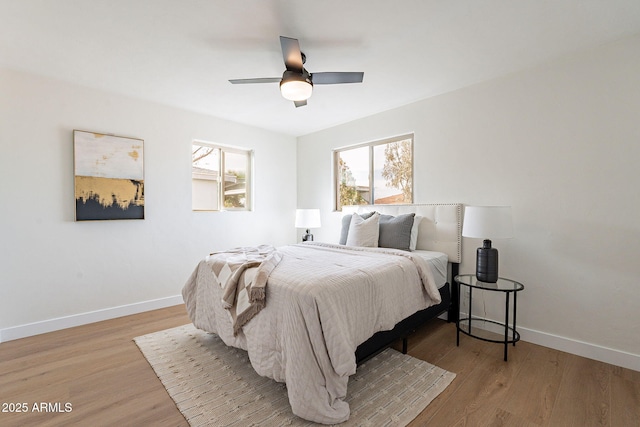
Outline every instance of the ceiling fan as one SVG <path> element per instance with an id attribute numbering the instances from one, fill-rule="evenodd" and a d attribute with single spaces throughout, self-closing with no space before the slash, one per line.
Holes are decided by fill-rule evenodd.
<path id="1" fill-rule="evenodd" d="M 233 84 L 272 83 L 279 82 L 282 96 L 286 99 L 293 101 L 296 107 L 307 105 L 307 100 L 312 94 L 313 85 L 318 84 L 329 84 L 362 83 L 364 72 L 330 72 L 310 73 L 303 67 L 306 60 L 305 54 L 301 52 L 298 40 L 293 38 L 280 36 L 280 42 L 286 69 L 281 77 L 266 78 L 234 79 L 228 80 Z"/>

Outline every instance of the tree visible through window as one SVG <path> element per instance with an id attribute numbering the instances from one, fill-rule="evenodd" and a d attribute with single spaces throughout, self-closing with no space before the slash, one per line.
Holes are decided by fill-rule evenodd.
<path id="1" fill-rule="evenodd" d="M 192 210 L 211 210 L 215 211 L 227 209 L 249 210 L 251 185 L 250 177 L 252 156 L 253 151 L 199 142 L 194 142 L 192 146 Z"/>
<path id="2" fill-rule="evenodd" d="M 400 137 L 373 142 L 353 147 L 336 150 L 334 154 L 336 195 L 336 209 L 341 210 L 342 206 L 348 205 L 371 204 L 396 204 L 413 203 L 413 135 L 405 135 Z"/>

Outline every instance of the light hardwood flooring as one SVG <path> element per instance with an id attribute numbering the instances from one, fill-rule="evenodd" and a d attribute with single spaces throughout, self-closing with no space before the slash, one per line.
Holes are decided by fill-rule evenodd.
<path id="1" fill-rule="evenodd" d="M 409 340 L 409 354 L 456 373 L 454 382 L 414 420 L 411 426 L 640 426 L 640 373 L 523 342 L 509 348 L 509 362 L 502 361 L 502 346 L 462 336 L 460 348 L 455 346 L 455 325 L 435 319 L 417 331 Z M 137 336 L 189 323 L 182 305 L 0 344 L 0 409 L 15 409 L 15 404 L 27 403 L 27 413 L 0 412 L 0 426 L 187 426 L 186 422 L 132 340 Z M 41 401 L 57 412 L 34 412 L 34 403 L 39 409 Z M 64 412 L 66 403 L 71 404 L 71 412 Z"/>
<path id="2" fill-rule="evenodd" d="M 503 360 L 503 345 L 478 340 L 461 334 L 459 348 L 455 342 L 455 325 L 437 320 L 424 326 L 410 338 L 409 354 L 455 373 L 457 377 L 450 386 L 415 419 L 411 426 L 574 426 L 578 427 L 595 426 L 631 427 L 640 425 L 640 372 L 630 370 L 522 341 L 509 348 L 509 362 Z"/>

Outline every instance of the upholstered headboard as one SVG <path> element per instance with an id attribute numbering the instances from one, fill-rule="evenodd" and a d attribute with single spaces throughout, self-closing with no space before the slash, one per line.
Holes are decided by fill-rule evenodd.
<path id="1" fill-rule="evenodd" d="M 376 211 L 382 214 L 395 216 L 413 212 L 418 216 L 423 217 L 420 223 L 416 249 L 436 251 L 446 253 L 451 263 L 460 263 L 462 256 L 461 242 L 462 220 L 462 204 L 412 204 L 410 205 L 364 205 L 342 210 L 345 211 L 362 213 Z"/>

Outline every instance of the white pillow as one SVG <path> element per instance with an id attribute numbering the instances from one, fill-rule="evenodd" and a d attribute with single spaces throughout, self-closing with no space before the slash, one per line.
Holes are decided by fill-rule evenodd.
<path id="1" fill-rule="evenodd" d="M 380 214 L 376 212 L 366 220 L 356 213 L 355 212 L 352 216 L 347 238 L 346 245 L 349 246 L 378 247 L 379 229 L 379 220 Z"/>
<path id="2" fill-rule="evenodd" d="M 416 250 L 419 227 L 420 223 L 423 218 L 422 216 L 416 215 L 414 219 L 413 225 L 411 231 L 410 243 L 409 250 L 412 251 Z"/>

